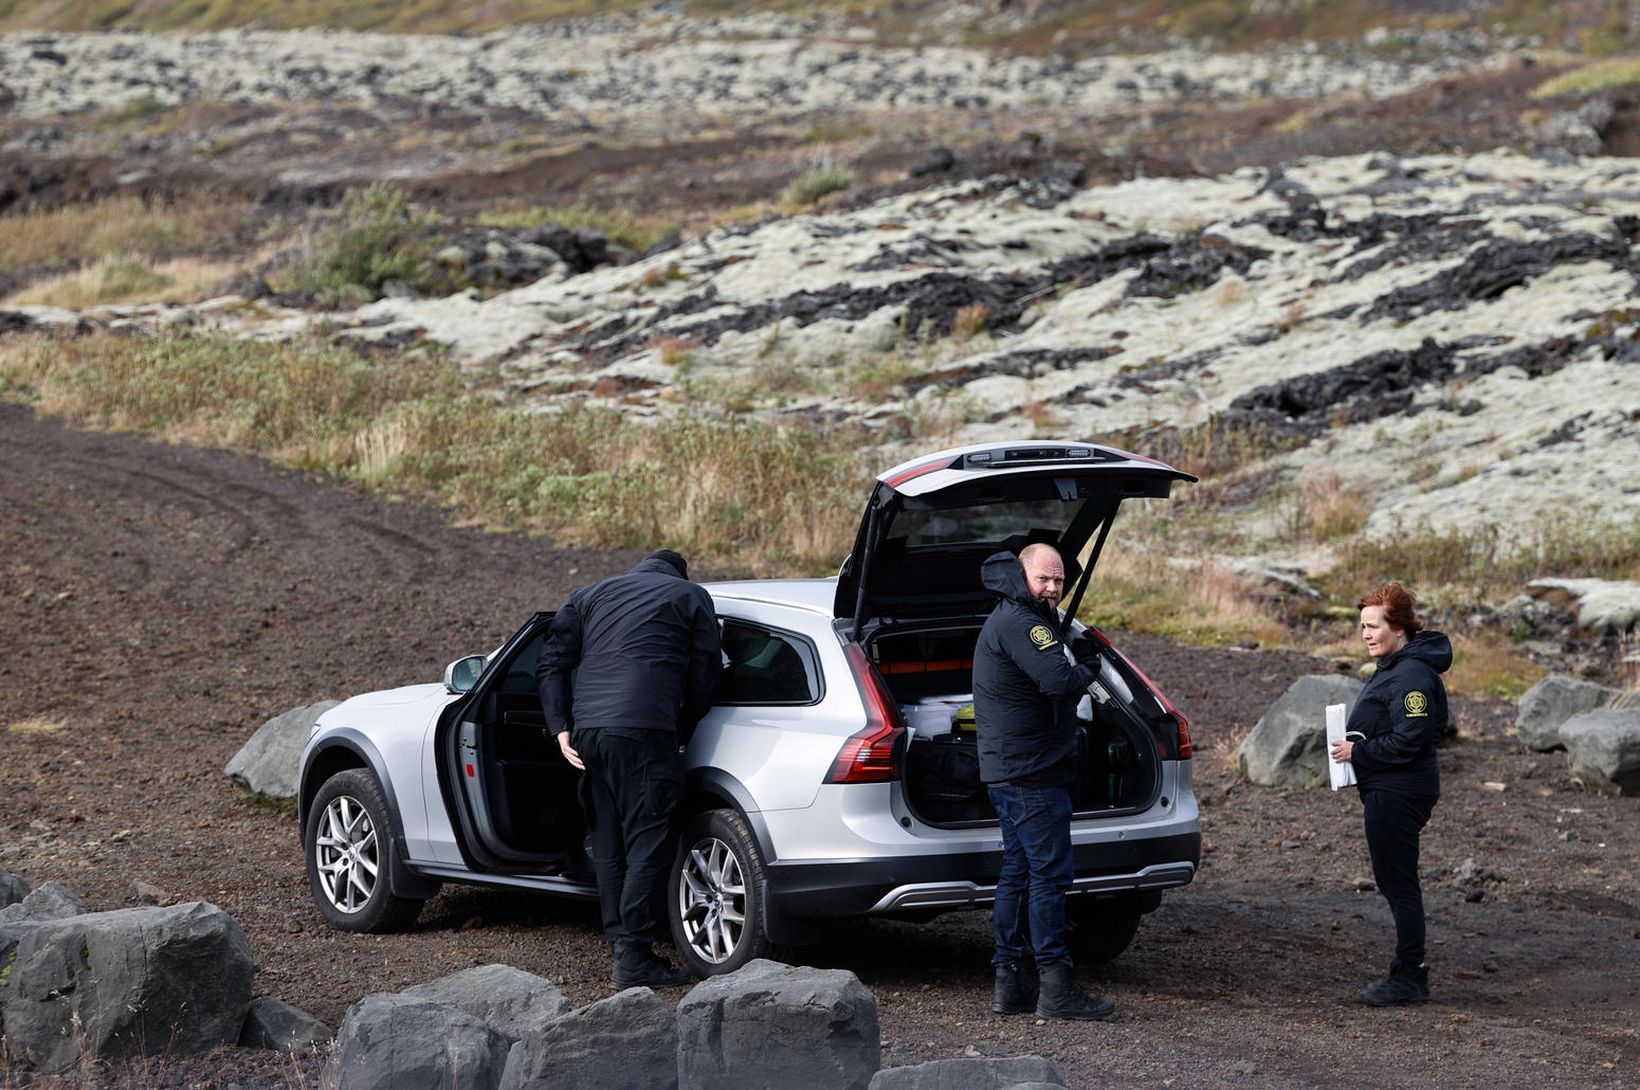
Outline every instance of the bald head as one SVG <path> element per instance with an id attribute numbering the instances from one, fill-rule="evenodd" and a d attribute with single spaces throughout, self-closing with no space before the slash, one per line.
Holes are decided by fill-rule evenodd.
<path id="1" fill-rule="evenodd" d="M 1044 543 L 1035 543 L 1025 547 L 1019 555 L 1029 593 L 1052 607 L 1056 607 L 1063 596 L 1065 573 L 1062 559 L 1056 549 Z"/>

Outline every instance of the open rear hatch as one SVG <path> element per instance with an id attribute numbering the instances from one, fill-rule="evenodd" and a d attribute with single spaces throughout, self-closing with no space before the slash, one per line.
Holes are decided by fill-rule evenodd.
<path id="1" fill-rule="evenodd" d="M 1197 478 L 1158 461 L 1093 443 L 1035 442 L 978 445 L 946 451 L 895 467 L 879 477 L 838 584 L 834 614 L 866 651 L 909 726 L 905 774 L 907 802 L 924 822 L 944 826 L 996 820 L 979 777 L 972 722 L 960 715 L 971 701 L 973 654 L 980 628 L 996 599 L 981 583 L 981 563 L 995 552 L 1041 542 L 1055 545 L 1066 562 L 1067 584 L 1062 637 L 1068 632 L 1123 499 L 1168 497 L 1173 482 Z M 1098 633 L 1100 673 L 1078 733 L 1078 773 L 1072 796 L 1078 815 L 1130 813 L 1153 804 L 1160 785 L 1160 761 L 1176 757 L 1182 721 L 1142 674 Z"/>
<path id="2" fill-rule="evenodd" d="M 1066 616 L 1073 619 L 1122 499 L 1168 497 L 1173 481 L 1197 478 L 1156 460 L 1092 443 L 1039 442 L 988 444 L 952 449 L 894 467 L 878 478 L 850 553 L 840 572 L 834 610 L 837 618 L 850 620 L 854 639 L 862 638 L 868 621 L 891 622 L 922 618 L 974 616 L 988 613 L 994 597 L 980 583 L 981 562 L 994 552 L 1042 541 L 1056 546 L 1067 564 Z"/>

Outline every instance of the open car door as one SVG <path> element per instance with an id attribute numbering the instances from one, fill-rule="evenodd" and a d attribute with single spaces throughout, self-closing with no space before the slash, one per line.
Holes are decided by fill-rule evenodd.
<path id="1" fill-rule="evenodd" d="M 564 759 L 555 739 L 547 733 L 535 677 L 536 663 L 553 613 L 536 613 L 489 661 L 466 699 L 447 709 L 435 742 L 439 756 L 440 788 L 467 861 L 474 870 L 539 875 L 565 874 L 590 879 L 583 851 L 585 824 L 577 793 L 578 774 Z"/>

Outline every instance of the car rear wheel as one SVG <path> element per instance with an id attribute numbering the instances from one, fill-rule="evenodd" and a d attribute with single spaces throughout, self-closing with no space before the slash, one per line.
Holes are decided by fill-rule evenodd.
<path id="1" fill-rule="evenodd" d="M 701 813 L 687 823 L 671 873 L 669 915 L 675 946 L 687 969 L 701 977 L 731 972 L 772 951 L 762 916 L 762 894 L 765 879 L 763 861 L 754 836 L 741 816 L 732 810 L 722 809 Z"/>
<path id="2" fill-rule="evenodd" d="M 1093 964 L 1111 961 L 1123 953 L 1131 944 L 1147 907 L 1141 898 L 1131 895 L 1119 895 L 1112 897 L 1097 898 L 1089 896 L 1071 897 L 1067 903 L 1068 941 L 1074 961 L 1079 964 Z"/>
<path id="3" fill-rule="evenodd" d="M 390 874 L 396 860 L 387 805 L 374 775 L 363 769 L 348 769 L 331 776 L 316 793 L 303 837 L 310 890 L 320 912 L 329 924 L 341 930 L 375 933 L 402 929 L 414 921 L 425 901 L 396 896 L 391 889 Z"/>

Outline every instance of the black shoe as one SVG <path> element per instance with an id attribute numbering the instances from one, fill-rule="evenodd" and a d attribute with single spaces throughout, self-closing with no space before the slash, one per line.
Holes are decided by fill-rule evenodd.
<path id="1" fill-rule="evenodd" d="M 1101 1020 L 1110 1016 L 1115 1010 L 1112 1001 L 1088 997 L 1076 983 L 1071 963 L 1067 961 L 1039 966 L 1040 978 L 1040 990 L 1035 1011 L 1037 1017 L 1046 1019 Z"/>
<path id="2" fill-rule="evenodd" d="M 634 987 L 667 988 L 680 986 L 691 983 L 695 978 L 687 971 L 675 969 L 665 960 L 657 956 L 646 946 L 634 946 L 627 949 L 615 957 L 611 983 L 611 987 L 618 991 Z"/>
<path id="3" fill-rule="evenodd" d="M 1369 986 L 1360 993 L 1362 1003 L 1377 1007 L 1412 1005 L 1430 1002 L 1428 983 L 1428 970 L 1426 965 L 1409 968 L 1392 965 L 1388 978 Z"/>
<path id="4" fill-rule="evenodd" d="M 996 965 L 993 1013 L 1011 1015 L 1031 1013 L 1035 1010 L 1039 992 L 1038 978 L 1032 963 L 1009 962 Z"/>

